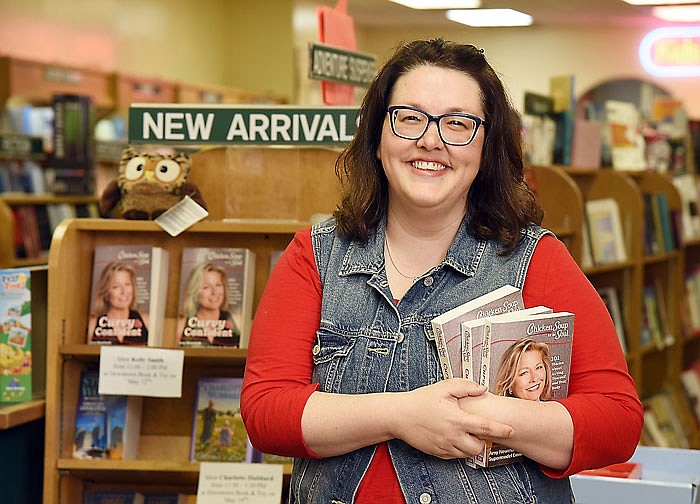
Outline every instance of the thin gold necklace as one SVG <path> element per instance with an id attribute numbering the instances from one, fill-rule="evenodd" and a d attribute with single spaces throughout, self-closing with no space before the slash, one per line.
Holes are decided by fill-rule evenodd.
<path id="1" fill-rule="evenodd" d="M 393 259 L 390 250 L 388 241 L 388 237 L 385 236 L 385 244 L 389 260 L 395 270 L 399 275 L 403 277 L 411 280 L 415 282 L 415 280 L 419 277 L 415 276 L 411 276 L 407 275 L 400 271 Z"/>

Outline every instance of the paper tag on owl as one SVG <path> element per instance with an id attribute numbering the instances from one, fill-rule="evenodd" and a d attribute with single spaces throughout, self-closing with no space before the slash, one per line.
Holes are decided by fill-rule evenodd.
<path id="1" fill-rule="evenodd" d="M 209 215 L 208 211 L 187 195 L 180 201 L 154 220 L 163 229 L 172 236 L 176 236 L 192 225 Z"/>

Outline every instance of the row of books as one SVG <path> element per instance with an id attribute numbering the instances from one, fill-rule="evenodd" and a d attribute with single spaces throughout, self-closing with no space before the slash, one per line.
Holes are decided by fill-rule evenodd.
<path id="1" fill-rule="evenodd" d="M 87 493 L 83 504 L 186 504 L 188 499 L 186 494 L 180 493 L 165 492 L 153 493 L 144 493 L 137 491 L 97 491 Z"/>
<path id="2" fill-rule="evenodd" d="M 574 96 L 574 75 L 551 77 L 549 96 L 526 91 L 524 99 L 524 113 L 522 118 L 523 150 L 526 162 L 535 165 L 558 164 L 593 169 L 608 166 L 621 170 L 640 170 L 651 169 L 659 172 L 676 174 L 688 172 L 688 158 L 684 139 L 688 136 L 689 122 L 680 101 L 667 96 L 654 95 L 644 115 L 635 103 L 616 99 L 592 100 L 584 96 L 579 108 L 584 114 L 577 114 Z"/>
<path id="3" fill-rule="evenodd" d="M 165 249 L 146 244 L 138 245 L 104 245 L 95 247 L 92 276 L 91 297 L 87 342 L 91 344 L 161 346 L 163 341 L 163 327 L 169 276 L 169 252 Z M 180 260 L 179 311 L 177 330 L 177 341 L 179 346 L 207 346 L 246 347 L 251 322 L 255 271 L 255 254 L 249 249 L 239 248 L 187 247 L 183 249 Z"/>
<path id="4" fill-rule="evenodd" d="M 228 462 L 292 463 L 292 458 L 261 453 L 250 444 L 240 411 L 240 397 L 243 378 L 238 377 L 198 377 L 195 402 L 192 408 L 192 423 L 189 459 L 193 461 Z M 96 366 L 88 366 L 81 373 L 79 394 L 74 429 L 73 458 L 88 459 L 131 460 L 138 458 L 138 454 L 143 398 L 138 396 L 114 395 L 99 395 L 99 371 Z"/>
<path id="5" fill-rule="evenodd" d="M 32 259 L 47 256 L 53 234 L 58 225 L 65 219 L 84 217 L 98 218 L 98 212 L 97 205 L 92 203 L 82 204 L 55 203 L 44 205 L 18 205 L 12 207 L 14 226 L 14 239 L 15 257 Z"/>
<path id="6" fill-rule="evenodd" d="M 688 433 L 692 431 L 683 414 L 685 405 L 681 404 L 678 397 L 669 391 L 661 390 L 642 400 L 644 411 L 644 426 L 642 436 L 643 443 L 649 445 L 668 448 L 690 448 Z"/>
<path id="7" fill-rule="evenodd" d="M 506 285 L 463 304 L 435 318 L 431 322 L 444 378 L 463 377 L 484 385 L 495 394 L 530 400 L 542 401 L 566 397 L 568 389 L 570 361 L 574 326 L 574 314 L 569 312 L 555 312 L 550 308 L 543 306 L 524 308 L 521 289 Z M 486 467 L 505 464 L 521 459 L 522 455 L 512 449 L 488 442 L 482 453 L 467 460 L 468 465 Z"/>

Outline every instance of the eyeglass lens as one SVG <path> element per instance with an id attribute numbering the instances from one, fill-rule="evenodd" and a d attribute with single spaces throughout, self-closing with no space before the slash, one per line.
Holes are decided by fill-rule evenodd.
<path id="1" fill-rule="evenodd" d="M 470 142 L 474 136 L 477 128 L 477 123 L 471 118 L 456 114 L 454 115 L 445 115 L 440 118 L 438 124 L 439 131 L 443 141 L 454 144 L 466 144 Z M 392 117 L 396 134 L 407 139 L 419 139 L 425 132 L 429 124 L 429 118 L 422 112 L 407 108 L 400 108 L 393 111 Z"/>

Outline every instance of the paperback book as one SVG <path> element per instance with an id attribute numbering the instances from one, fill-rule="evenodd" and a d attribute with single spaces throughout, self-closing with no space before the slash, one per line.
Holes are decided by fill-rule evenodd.
<path id="1" fill-rule="evenodd" d="M 95 367 L 88 367 L 81 373 L 77 408 L 76 412 L 73 451 L 73 458 L 84 459 L 97 459 L 128 460 L 136 458 L 140 433 L 142 398 L 135 396 L 103 395 L 98 393 L 99 381 L 99 370 Z"/>
<path id="2" fill-rule="evenodd" d="M 247 248 L 218 248 L 200 247 L 183 249 L 179 298 L 178 343 L 183 346 L 211 346 L 246 347 L 252 318 L 255 269 L 255 254 Z"/>
<path id="3" fill-rule="evenodd" d="M 89 344 L 110 345 L 123 345 L 160 346 L 162 342 L 168 275 L 168 251 L 159 247 L 144 245 L 103 245 L 95 247 L 93 265 L 90 309 L 87 339 Z"/>
<path id="4" fill-rule="evenodd" d="M 32 276 L 31 269 L 23 268 L 0 270 L 0 403 L 12 403 L 28 401 L 32 398 Z"/>
<path id="5" fill-rule="evenodd" d="M 145 500 L 144 495 L 136 491 L 101 491 L 88 493 L 85 500 L 85 504 L 146 504 L 147 501 Z"/>
<path id="6" fill-rule="evenodd" d="M 521 309 L 523 308 L 522 293 L 519 289 L 510 285 L 505 285 L 486 294 L 473 299 L 446 312 L 431 320 L 431 324 L 434 334 L 442 372 L 445 379 L 463 376 L 462 365 L 462 338 L 461 323 L 468 320 L 482 318 Z"/>
<path id="7" fill-rule="evenodd" d="M 240 397 L 242 382 L 242 378 L 230 377 L 200 377 L 197 384 L 197 390 L 193 422 L 190 456 L 191 461 L 232 462 L 249 462 L 248 436 L 240 414 Z"/>
<path id="8" fill-rule="evenodd" d="M 159 493 L 144 493 L 143 496 L 144 497 L 143 504 L 187 504 L 187 495 L 183 493 L 169 492 L 161 492 Z"/>
<path id="9" fill-rule="evenodd" d="M 569 312 L 549 312 L 551 313 L 525 314 L 490 318 L 486 325 L 484 348 L 488 348 L 488 355 L 483 354 L 480 378 L 480 383 L 488 388 L 493 394 L 519 398 L 525 400 L 544 401 L 563 398 L 568 394 L 569 375 L 574 326 L 574 314 Z M 484 451 L 474 458 L 476 465 L 488 467 L 510 463 L 522 458 L 522 454 L 510 448 L 487 441 Z"/>

